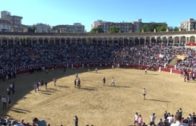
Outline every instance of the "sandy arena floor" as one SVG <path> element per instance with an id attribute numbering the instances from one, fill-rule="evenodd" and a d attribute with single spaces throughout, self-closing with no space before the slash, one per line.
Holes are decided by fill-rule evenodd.
<path id="1" fill-rule="evenodd" d="M 97 74 L 95 71 L 86 72 L 83 70 L 68 70 L 66 74 L 61 70 L 50 71 L 48 74 L 43 72 L 42 73 L 26 74 L 18 75 L 15 81 L 17 90 L 14 99 L 16 99 L 7 113 L 9 115 L 19 120 L 24 119 L 27 121 L 31 122 L 34 117 L 44 119 L 53 126 L 60 126 L 61 123 L 65 126 L 73 126 L 73 119 L 74 115 L 78 115 L 80 126 L 84 126 L 87 124 L 92 124 L 95 126 L 127 126 L 133 124 L 133 118 L 135 111 L 140 113 L 144 116 L 144 121 L 149 122 L 149 117 L 151 113 L 155 112 L 157 116 L 157 122 L 162 117 L 165 110 L 175 113 L 174 112 L 181 107 L 186 115 L 196 110 L 196 82 L 185 83 L 180 75 L 165 73 L 153 72 L 149 72 L 145 76 L 144 71 L 129 69 L 107 69 L 103 70 L 99 70 Z M 43 86 L 38 94 L 33 91 L 33 83 L 41 79 L 50 81 L 48 85 L 48 91 Z M 74 79 L 77 71 L 81 80 L 81 89 L 74 88 Z M 5 89 L 12 80 L 4 82 L 0 81 L 0 88 L 1 94 L 5 94 Z M 143 100 L 143 88 L 147 88 L 147 100 Z M 51 81 L 54 77 L 58 78 L 56 88 Z M 112 77 L 114 77 L 117 85 L 114 87 L 110 86 L 111 84 Z M 105 75 L 106 79 L 106 86 L 103 86 L 102 79 Z M 2 109 L 0 109 L 0 113 L 2 113 Z"/>

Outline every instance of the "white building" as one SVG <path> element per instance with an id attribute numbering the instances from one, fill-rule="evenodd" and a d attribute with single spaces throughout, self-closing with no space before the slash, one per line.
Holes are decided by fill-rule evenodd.
<path id="1" fill-rule="evenodd" d="M 10 22 L 11 24 L 11 32 L 23 32 L 22 25 L 22 18 L 24 17 L 19 16 L 11 15 L 11 13 L 7 11 L 1 11 L 1 18 L 2 20 L 6 20 Z"/>
<path id="2" fill-rule="evenodd" d="M 98 27 L 102 29 L 104 33 L 108 33 L 111 27 L 115 27 L 120 29 L 118 30 L 123 33 L 126 32 L 132 32 L 133 30 L 133 24 L 130 22 L 111 22 L 99 20 L 98 20 L 94 22 L 92 26 L 92 28 L 98 28 Z"/>
<path id="3" fill-rule="evenodd" d="M 12 26 L 10 22 L 6 20 L 0 19 L 0 32 L 11 32 Z"/>
<path id="4" fill-rule="evenodd" d="M 37 33 L 47 33 L 51 32 L 51 28 L 50 25 L 45 24 L 41 23 L 37 23 L 39 24 L 34 25 L 35 31 Z"/>
<path id="5" fill-rule="evenodd" d="M 72 25 L 58 25 L 53 27 L 53 32 L 56 33 L 84 33 L 85 32 L 85 28 L 84 25 L 83 25 L 79 23 L 75 23 Z"/>
<path id="6" fill-rule="evenodd" d="M 182 22 L 180 28 L 183 30 L 188 31 L 192 31 L 196 30 L 196 20 L 192 18 L 188 19 L 190 20 L 184 21 Z"/>

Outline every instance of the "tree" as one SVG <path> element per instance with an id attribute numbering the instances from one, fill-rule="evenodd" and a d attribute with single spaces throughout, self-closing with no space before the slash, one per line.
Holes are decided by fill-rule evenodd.
<path id="1" fill-rule="evenodd" d="M 35 33 L 35 27 L 33 26 L 29 26 L 28 28 L 28 32 L 31 33 Z"/>
<path id="2" fill-rule="evenodd" d="M 143 28 L 144 32 L 153 32 L 154 30 L 154 29 L 158 32 L 166 31 L 167 27 L 167 24 L 165 23 L 143 23 L 141 29 L 140 30 L 141 32 Z"/>
<path id="3" fill-rule="evenodd" d="M 109 33 L 119 33 L 120 29 L 114 26 L 112 26 L 111 28 L 110 26 Z"/>
<path id="4" fill-rule="evenodd" d="M 92 30 L 89 32 L 94 33 L 103 33 L 104 32 L 102 28 L 101 27 L 97 27 L 97 28 L 90 29 Z"/>
<path id="5" fill-rule="evenodd" d="M 179 28 L 178 27 L 174 27 L 174 31 L 179 31 Z"/>
<path id="6" fill-rule="evenodd" d="M 167 30 L 167 26 L 161 25 L 157 27 L 157 31 L 159 32 L 166 31 Z"/>

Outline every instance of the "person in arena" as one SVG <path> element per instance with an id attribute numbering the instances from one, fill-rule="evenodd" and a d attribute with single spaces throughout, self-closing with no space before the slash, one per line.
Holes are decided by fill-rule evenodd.
<path id="1" fill-rule="evenodd" d="M 1 97 L 2 107 L 2 111 L 4 112 L 6 110 L 7 106 L 7 98 L 3 96 Z"/>
<path id="2" fill-rule="evenodd" d="M 138 120 L 139 114 L 136 112 L 134 116 L 134 125 L 137 125 L 138 124 Z"/>
<path id="3" fill-rule="evenodd" d="M 116 84 L 115 79 L 114 81 L 114 77 L 112 77 L 112 79 L 111 86 L 115 86 Z"/>
<path id="4" fill-rule="evenodd" d="M 79 126 L 79 125 L 78 122 L 79 124 L 79 120 L 76 114 L 74 117 L 74 126 Z"/>
<path id="5" fill-rule="evenodd" d="M 155 126 L 155 122 L 156 116 L 154 112 L 150 117 L 150 124 L 151 126 Z"/>
<path id="6" fill-rule="evenodd" d="M 146 100 L 146 98 L 147 92 L 145 88 L 144 87 L 143 92 L 144 100 Z"/>
<path id="7" fill-rule="evenodd" d="M 165 126 L 164 122 L 163 122 L 162 118 L 161 118 L 157 125 L 158 126 Z"/>
<path id="8" fill-rule="evenodd" d="M 78 80 L 78 88 L 81 88 L 81 81 L 79 77 Z"/>
<path id="9" fill-rule="evenodd" d="M 147 74 L 147 68 L 145 68 L 145 74 Z"/>
<path id="10" fill-rule="evenodd" d="M 74 82 L 74 86 L 76 89 L 77 85 L 77 80 L 78 82 L 77 78 L 75 78 Z"/>
<path id="11" fill-rule="evenodd" d="M 143 124 L 144 124 L 142 115 L 140 114 L 138 118 L 138 122 L 137 120 L 138 125 L 136 126 L 143 126 Z"/>
<path id="12" fill-rule="evenodd" d="M 98 73 L 98 68 L 95 68 L 95 72 Z"/>
<path id="13" fill-rule="evenodd" d="M 56 86 L 57 80 L 56 78 L 53 78 L 54 86 Z"/>
<path id="14" fill-rule="evenodd" d="M 44 82 L 45 90 L 47 90 L 47 85 L 48 85 L 47 81 Z"/>
<path id="15" fill-rule="evenodd" d="M 175 118 L 175 122 L 172 123 L 171 126 L 187 126 L 185 125 L 180 121 L 182 121 L 182 117 L 180 113 L 176 113 Z"/>
<path id="16" fill-rule="evenodd" d="M 103 77 L 103 85 L 107 84 L 106 83 L 106 79 L 107 78 Z"/>

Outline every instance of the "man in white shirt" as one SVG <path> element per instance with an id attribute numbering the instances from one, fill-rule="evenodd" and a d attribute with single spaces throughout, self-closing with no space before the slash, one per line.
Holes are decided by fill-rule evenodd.
<path id="1" fill-rule="evenodd" d="M 176 113 L 175 118 L 175 122 L 170 125 L 173 126 L 188 126 L 186 125 L 181 122 L 182 118 L 180 114 L 181 113 Z"/>
<path id="2" fill-rule="evenodd" d="M 173 123 L 174 121 L 174 116 L 169 113 L 168 112 L 168 116 L 167 119 L 169 124 Z"/>
<path id="3" fill-rule="evenodd" d="M 137 112 L 136 112 L 134 116 L 134 125 L 137 125 L 138 123 L 138 118 L 139 116 Z"/>

